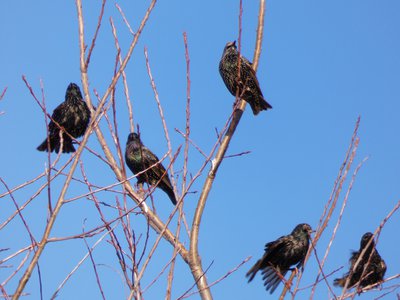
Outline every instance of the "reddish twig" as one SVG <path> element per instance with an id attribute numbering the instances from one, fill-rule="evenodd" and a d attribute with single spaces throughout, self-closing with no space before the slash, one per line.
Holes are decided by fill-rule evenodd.
<path id="1" fill-rule="evenodd" d="M 102 5 L 100 11 L 99 18 L 98 16 L 98 21 L 94 35 L 92 40 L 91 45 L 88 52 L 86 60 L 86 68 L 89 66 L 90 60 L 98 35 L 102 23 L 102 19 L 104 14 L 104 10 L 106 2 L 106 0 L 102 0 Z"/>

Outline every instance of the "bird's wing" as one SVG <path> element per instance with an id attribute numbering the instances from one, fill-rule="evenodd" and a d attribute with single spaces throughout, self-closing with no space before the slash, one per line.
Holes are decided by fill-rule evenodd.
<path id="1" fill-rule="evenodd" d="M 374 272 L 378 273 L 376 274 L 379 278 L 380 280 L 384 278 L 383 277 L 386 271 L 386 264 L 377 251 L 375 249 L 375 251 L 372 258 L 371 257 L 371 262 L 370 262 L 374 269 Z"/>
<path id="2" fill-rule="evenodd" d="M 268 266 L 262 270 L 263 277 L 262 277 L 264 281 L 264 285 L 268 291 L 269 289 L 271 294 L 272 294 L 285 276 L 288 270 L 287 269 L 281 270 L 278 265 L 278 267 Z"/>
<path id="3" fill-rule="evenodd" d="M 384 260 L 382 259 L 381 259 L 379 267 L 381 271 L 382 280 L 386 272 L 387 268 L 387 266 Z"/>
<path id="4" fill-rule="evenodd" d="M 364 268 L 363 257 L 357 266 L 355 270 L 354 267 L 356 263 L 359 258 L 361 252 L 357 251 L 351 251 L 351 256 L 349 260 L 349 264 L 350 264 L 348 272 L 343 276 L 343 286 L 348 279 L 349 281 L 348 287 L 351 287 L 355 285 L 359 280 L 362 272 L 363 272 Z"/>
<path id="5" fill-rule="evenodd" d="M 355 264 L 359 257 L 360 253 L 361 252 L 356 251 L 352 251 L 351 254 L 351 256 L 349 260 L 350 265 L 353 266 Z"/>
<path id="6" fill-rule="evenodd" d="M 256 88 L 259 94 L 262 95 L 262 91 L 261 91 L 259 82 L 257 78 L 256 73 L 252 66 L 252 63 L 248 61 L 245 57 L 242 57 L 242 65 L 246 66 L 244 67 L 241 66 L 241 70 L 240 71 L 241 75 L 240 78 L 251 78 L 252 80 L 255 84 L 254 88 Z M 244 82 L 240 82 L 240 84 L 242 88 L 248 86 L 248 83 Z"/>
<path id="7" fill-rule="evenodd" d="M 55 108 L 52 114 L 52 119 L 56 122 L 61 126 L 61 124 L 63 120 L 64 103 L 65 102 L 63 102 Z M 59 129 L 59 127 L 51 120 L 49 124 L 49 130 L 50 134 L 57 134 Z"/>
<path id="8" fill-rule="evenodd" d="M 141 146 L 139 150 L 141 154 L 142 161 L 142 165 L 144 169 L 147 169 L 153 165 L 154 165 L 159 161 L 158 157 L 154 154 L 146 147 L 142 145 Z"/>
<path id="9" fill-rule="evenodd" d="M 286 259 L 287 261 L 288 250 L 293 247 L 293 240 L 288 236 L 282 236 L 275 241 L 265 244 L 265 250 L 266 252 L 263 258 L 267 265 L 262 271 L 264 283 L 264 285 L 268 291 L 269 289 L 272 294 L 286 274 L 288 270 L 287 264 Z"/>
<path id="10" fill-rule="evenodd" d="M 63 117 L 63 113 L 65 109 L 65 102 L 63 102 L 57 106 L 54 110 L 52 116 L 53 119 L 57 122 L 61 121 Z"/>
<path id="11" fill-rule="evenodd" d="M 144 159 L 146 162 L 145 167 L 148 168 L 154 165 L 160 161 L 158 157 L 148 149 L 144 146 L 142 150 L 143 152 Z M 159 180 L 166 174 L 166 170 L 162 163 L 160 162 L 157 166 L 152 168 L 151 170 L 154 174 L 155 179 Z"/>
<path id="12" fill-rule="evenodd" d="M 277 240 L 267 243 L 264 248 L 265 252 L 262 258 L 258 260 L 254 266 L 247 272 L 246 276 L 249 277 L 249 283 L 253 279 L 258 271 L 262 270 L 263 277 L 264 281 L 269 278 L 265 283 L 266 286 L 270 282 L 268 281 L 274 279 L 269 277 L 276 275 L 271 263 L 274 263 L 275 259 L 274 258 L 281 249 L 282 243 L 279 243 L 282 237 Z M 279 275 L 278 278 L 279 280 Z"/>
<path id="13" fill-rule="evenodd" d="M 263 258 L 262 258 L 258 260 L 246 274 L 246 277 L 249 277 L 248 282 L 252 281 L 259 270 L 262 269 Z"/>
<path id="14" fill-rule="evenodd" d="M 272 242 L 270 242 L 265 245 L 265 249 L 266 253 L 272 257 L 274 257 L 278 254 L 283 250 L 293 245 L 293 241 L 287 236 L 282 236 L 276 240 Z"/>

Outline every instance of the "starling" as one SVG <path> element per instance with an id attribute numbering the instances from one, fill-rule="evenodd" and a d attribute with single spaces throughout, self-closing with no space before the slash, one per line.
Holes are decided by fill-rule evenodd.
<path id="1" fill-rule="evenodd" d="M 66 91 L 65 101 L 55 108 L 52 115 L 52 119 L 49 124 L 48 131 L 49 136 L 37 148 L 38 151 L 46 151 L 50 150 L 50 152 L 54 151 L 59 153 L 60 149 L 60 130 L 59 125 L 62 129 L 63 147 L 61 152 L 66 153 L 75 152 L 72 139 L 69 135 L 76 138 L 84 135 L 89 123 L 91 115 L 86 103 L 82 100 L 83 98 L 79 87 L 74 83 L 70 83 Z M 58 123 L 59 127 L 55 124 Z M 65 134 L 66 132 L 70 135 Z"/>
<path id="2" fill-rule="evenodd" d="M 174 193 L 172 185 L 166 170 L 162 164 L 157 162 L 160 161 L 156 155 L 151 152 L 148 148 L 143 145 L 138 134 L 134 133 L 130 133 L 127 141 L 125 155 L 126 164 L 127 164 L 129 168 L 135 175 L 147 169 L 147 171 L 137 176 L 137 182 L 140 184 L 145 182 L 151 185 L 155 185 L 163 190 L 169 197 L 174 206 L 178 203 Z M 155 167 L 149 168 L 154 165 Z"/>
<path id="3" fill-rule="evenodd" d="M 382 281 L 386 271 L 386 265 L 384 261 L 379 254 L 375 247 L 375 243 L 373 239 L 373 234 L 370 232 L 366 232 L 362 237 L 360 243 L 360 247 L 359 251 L 353 251 L 350 260 L 350 269 L 342 278 L 338 278 L 334 280 L 334 285 L 337 286 L 344 287 L 348 279 L 349 281 L 348 286 L 349 288 L 353 287 L 357 285 L 361 288 L 377 283 Z M 360 257 L 361 253 L 364 249 L 366 249 L 358 264 L 355 269 L 354 267 L 356 263 Z M 368 245 L 369 241 L 371 243 Z"/>
<path id="4" fill-rule="evenodd" d="M 251 63 L 244 57 L 240 55 L 240 75 L 238 74 L 239 54 L 234 40 L 233 42 L 228 42 L 225 47 L 223 53 L 219 66 L 219 72 L 227 88 L 232 95 L 235 96 L 238 88 L 239 97 L 243 99 L 250 104 L 254 115 L 257 115 L 260 111 L 273 108 L 270 104 L 266 102 L 261 91 L 256 75 Z"/>
<path id="5" fill-rule="evenodd" d="M 292 265 L 297 265 L 296 268 L 303 267 L 304 260 L 309 247 L 309 241 L 312 228 L 307 224 L 298 224 L 289 235 L 283 236 L 272 242 L 267 243 L 265 246 L 265 252 L 262 258 L 256 262 L 256 264 L 247 272 L 246 277 L 249 277 L 248 282 L 252 281 L 258 271 L 261 270 L 266 290 L 272 294 L 275 290 Z"/>

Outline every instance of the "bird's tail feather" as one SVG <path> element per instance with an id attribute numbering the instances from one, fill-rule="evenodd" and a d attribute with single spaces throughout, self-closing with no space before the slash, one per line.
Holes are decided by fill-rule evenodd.
<path id="1" fill-rule="evenodd" d="M 264 98 L 260 96 L 257 101 L 253 101 L 249 102 L 250 105 L 254 115 L 256 115 L 261 111 L 269 109 L 272 109 L 272 107 Z"/>
<path id="2" fill-rule="evenodd" d="M 48 143 L 48 139 L 46 138 L 37 148 L 38 151 L 47 151 L 49 150 Z M 53 139 L 50 138 L 50 151 L 51 153 L 54 149 L 54 143 Z"/>
<path id="3" fill-rule="evenodd" d="M 62 152 L 65 153 L 75 152 L 76 151 L 71 139 L 65 139 L 64 144 L 63 142 L 63 147 Z M 58 149 L 57 154 L 59 151 Z M 60 146 L 61 148 L 61 145 Z"/>
<path id="4" fill-rule="evenodd" d="M 63 143 L 63 147 L 62 152 L 65 153 L 75 152 L 75 148 L 72 143 L 72 139 L 67 136 L 64 136 Z M 50 152 L 54 151 L 58 153 L 60 150 L 61 146 L 59 138 L 52 137 L 51 136 L 49 140 L 50 146 Z M 42 151 L 47 151 L 49 150 L 48 143 L 48 139 L 46 138 L 37 148 L 37 150 Z"/>
<path id="5" fill-rule="evenodd" d="M 177 204 L 177 200 L 174 192 L 172 188 L 166 185 L 161 183 L 157 186 L 159 187 L 168 195 L 170 199 L 174 206 L 175 205 Z"/>

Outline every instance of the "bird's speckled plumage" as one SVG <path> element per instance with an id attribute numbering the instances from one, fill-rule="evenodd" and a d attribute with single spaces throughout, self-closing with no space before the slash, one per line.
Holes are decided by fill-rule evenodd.
<path id="1" fill-rule="evenodd" d="M 281 277 L 284 277 L 292 265 L 297 265 L 298 268 L 303 266 L 304 260 L 309 247 L 309 241 L 312 230 L 310 225 L 304 223 L 302 224 L 298 224 L 289 235 L 283 236 L 272 242 L 267 243 L 265 246 L 265 252 L 262 258 L 256 262 L 256 264 L 247 272 L 246 276 L 249 277 L 249 282 L 252 281 L 258 271 L 261 270 L 266 290 L 270 290 L 271 295 L 273 293 L 281 281 Z"/>
<path id="2" fill-rule="evenodd" d="M 362 288 L 375 283 L 382 281 L 386 271 L 386 265 L 384 261 L 381 257 L 376 249 L 374 240 L 373 239 L 373 234 L 370 232 L 366 232 L 362 237 L 360 243 L 360 247 L 359 251 L 353 251 L 350 260 L 350 269 L 342 278 L 338 278 L 334 280 L 334 285 L 344 287 L 349 278 L 348 288 L 351 288 L 359 283 L 358 287 Z M 365 252 L 356 268 L 354 269 L 356 263 L 360 256 L 363 249 L 366 249 Z M 371 242 L 368 246 L 368 244 L 371 240 Z"/>
<path id="3" fill-rule="evenodd" d="M 36 149 L 40 151 L 54 151 L 58 153 L 60 150 L 61 145 L 60 138 L 60 129 L 53 121 L 57 122 L 63 129 L 62 138 L 63 136 L 63 143 L 62 152 L 64 153 L 75 152 L 72 139 L 64 132 L 67 132 L 76 139 L 85 133 L 89 123 L 91 115 L 90 111 L 86 104 L 83 100 L 81 92 L 78 86 L 74 83 L 70 83 L 66 91 L 65 99 L 66 100 L 53 110 L 52 119 L 48 126 L 48 132 L 49 136 Z"/>
<path id="4" fill-rule="evenodd" d="M 239 54 L 237 50 L 235 41 L 233 42 L 228 42 L 225 47 L 219 65 L 219 72 L 227 88 L 234 97 L 239 87 L 239 97 L 240 97 L 250 104 L 254 115 L 257 115 L 260 111 L 273 108 L 270 104 L 266 102 L 261 91 L 259 83 L 251 63 L 243 56 L 240 57 L 240 74 L 238 79 L 239 58 Z"/>
<path id="5" fill-rule="evenodd" d="M 126 164 L 127 164 L 129 168 L 135 175 L 147 169 L 159 162 L 159 158 L 146 147 L 142 143 L 138 134 L 134 133 L 130 133 L 127 141 L 125 155 Z M 146 182 L 151 185 L 156 185 L 164 191 L 169 197 L 174 206 L 177 202 L 170 179 L 166 170 L 162 164 L 158 163 L 158 164 L 145 172 L 137 176 L 138 183 L 142 183 Z"/>

